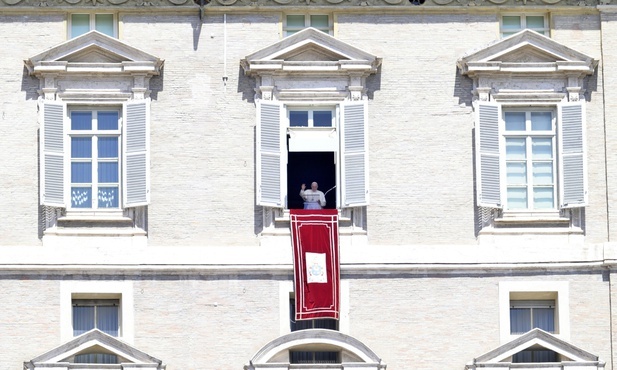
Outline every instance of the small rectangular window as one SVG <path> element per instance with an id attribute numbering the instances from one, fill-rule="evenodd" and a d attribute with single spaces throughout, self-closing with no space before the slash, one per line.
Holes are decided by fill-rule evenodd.
<path id="1" fill-rule="evenodd" d="M 95 30 L 112 37 L 117 37 L 117 32 L 116 20 L 115 14 L 103 13 L 101 14 L 71 14 L 69 19 L 69 38 L 74 38 L 84 34 L 92 30 Z"/>
<path id="2" fill-rule="evenodd" d="M 72 304 L 73 308 L 72 313 L 73 335 L 77 336 L 87 332 L 95 328 L 115 337 L 119 336 L 119 299 L 73 299 Z"/>
<path id="3" fill-rule="evenodd" d="M 549 37 L 548 15 L 544 14 L 539 14 L 529 15 L 517 14 L 515 15 L 503 15 L 501 19 L 501 36 L 504 38 L 512 35 L 524 29 L 530 29 Z"/>
<path id="4" fill-rule="evenodd" d="M 530 300 L 520 301 L 514 300 L 510 302 L 510 330 L 513 335 L 523 334 L 534 328 L 538 328 L 551 333 L 555 333 L 555 300 Z"/>
<path id="5" fill-rule="evenodd" d="M 329 34 L 333 34 L 333 26 L 330 15 L 324 14 L 291 14 L 285 16 L 285 21 L 283 27 L 285 36 L 289 36 L 305 28 L 312 27 Z"/>

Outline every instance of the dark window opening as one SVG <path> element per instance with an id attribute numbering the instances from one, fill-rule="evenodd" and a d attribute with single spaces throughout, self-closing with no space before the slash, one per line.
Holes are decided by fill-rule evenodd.
<path id="1" fill-rule="evenodd" d="M 551 350 L 543 349 L 527 349 L 529 350 L 524 350 L 514 355 L 513 354 L 512 363 L 537 363 L 554 362 L 558 362 L 558 357 L 556 352 Z"/>
<path id="2" fill-rule="evenodd" d="M 327 364 L 340 363 L 339 352 L 327 351 L 290 351 L 290 363 L 297 364 Z M 291 298 L 290 301 L 290 328 L 292 332 L 307 329 L 321 329 L 338 330 L 338 320 L 330 319 L 295 320 L 295 299 Z"/>
<path id="3" fill-rule="evenodd" d="M 83 354 L 75 355 L 74 359 L 74 363 L 91 364 L 119 364 L 118 356 L 114 354 L 96 353 L 91 353 L 87 354 Z"/>
<path id="4" fill-rule="evenodd" d="M 326 194 L 326 209 L 336 209 L 337 200 L 336 197 L 337 193 L 336 189 L 327 191 L 336 185 L 336 175 L 335 152 L 290 152 L 288 154 L 287 175 L 288 173 L 287 186 L 288 201 L 287 204 L 289 209 L 303 209 L 304 203 L 299 194 L 302 183 L 306 184 L 307 188 L 310 188 L 312 182 L 317 182 L 320 190 Z"/>
<path id="5" fill-rule="evenodd" d="M 119 299 L 95 299 L 91 300 L 83 299 L 74 299 L 72 303 L 73 307 L 73 335 L 77 336 L 96 328 L 112 336 L 119 336 Z"/>
<path id="6" fill-rule="evenodd" d="M 539 328 L 550 333 L 555 333 L 555 300 L 539 300 L 537 301 L 511 301 L 510 308 L 510 320 L 511 334 L 523 334 L 534 328 Z"/>

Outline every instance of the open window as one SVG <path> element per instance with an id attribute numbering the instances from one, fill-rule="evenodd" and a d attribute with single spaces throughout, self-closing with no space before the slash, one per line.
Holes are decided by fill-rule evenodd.
<path id="1" fill-rule="evenodd" d="M 264 228 L 272 228 L 276 219 L 284 219 L 285 209 L 302 208 L 303 204 L 299 194 L 302 184 L 319 183 L 319 190 L 326 193 L 326 208 L 336 208 L 354 215 L 349 218 L 356 225 L 362 225 L 365 206 L 369 204 L 368 153 L 368 98 L 366 92 L 366 77 L 377 72 L 381 60 L 373 55 L 338 40 L 322 31 L 311 27 L 297 32 L 275 44 L 247 56 L 240 62 L 246 74 L 255 77 L 258 82 L 256 101 L 256 203 L 264 208 Z"/>

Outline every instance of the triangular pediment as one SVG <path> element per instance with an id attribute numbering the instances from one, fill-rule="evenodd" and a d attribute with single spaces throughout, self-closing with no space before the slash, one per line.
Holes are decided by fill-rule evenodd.
<path id="1" fill-rule="evenodd" d="M 565 72 L 570 73 L 593 74 L 598 61 L 589 56 L 568 47 L 550 38 L 531 30 L 523 30 L 507 38 L 498 41 L 478 51 L 472 53 L 460 59 L 457 63 L 463 74 L 474 75 L 499 72 L 516 73 L 537 73 L 541 72 L 548 73 L 554 73 Z"/>
<path id="2" fill-rule="evenodd" d="M 322 72 L 347 70 L 366 71 L 373 74 L 381 64 L 381 59 L 371 54 L 342 41 L 314 28 L 307 28 L 278 42 L 251 54 L 240 62 L 248 75 L 254 73 L 258 74 L 263 71 L 290 70 L 299 72 L 304 71 Z"/>
<path id="3" fill-rule="evenodd" d="M 119 40 L 96 31 L 91 31 L 85 34 L 67 41 L 25 60 L 26 65 L 31 73 L 60 72 L 69 70 L 68 66 L 72 66 L 71 70 L 83 70 L 96 68 L 101 72 L 125 72 L 139 70 L 154 75 L 159 73 L 163 60 L 129 45 Z"/>
<path id="4" fill-rule="evenodd" d="M 473 369 L 499 363 L 511 363 L 512 356 L 517 354 L 524 350 L 535 349 L 555 351 L 559 360 L 556 364 L 561 362 L 578 363 L 587 368 L 593 369 L 605 366 L 604 362 L 600 361 L 599 357 L 558 338 L 554 335 L 540 329 L 536 328 L 493 350 L 474 359 L 473 362 L 467 365 L 467 369 Z"/>
<path id="5" fill-rule="evenodd" d="M 122 341 L 97 329 L 94 329 L 81 335 L 62 345 L 32 359 L 25 363 L 25 368 L 33 370 L 39 369 L 58 368 L 84 367 L 82 362 L 74 366 L 76 356 L 88 354 L 101 354 L 114 356 L 117 360 L 116 367 L 111 364 L 106 364 L 104 368 L 109 369 L 132 367 L 137 367 L 155 370 L 164 370 L 165 366 L 162 361 L 141 351 Z"/>

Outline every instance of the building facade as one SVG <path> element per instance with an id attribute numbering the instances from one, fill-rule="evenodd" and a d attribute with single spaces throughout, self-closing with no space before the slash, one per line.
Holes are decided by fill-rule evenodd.
<path id="1" fill-rule="evenodd" d="M 0 190 L 0 370 L 49 368 L 246 369 L 614 369 L 617 298 L 612 282 L 617 281 L 617 195 L 617 66 L 617 4 L 612 0 L 202 0 L 0 0 L 1 59 Z M 338 209 L 340 257 L 340 320 L 331 321 L 294 321 L 293 265 L 289 209 L 303 208 L 300 187 L 315 181 L 326 195 L 326 208 Z"/>

